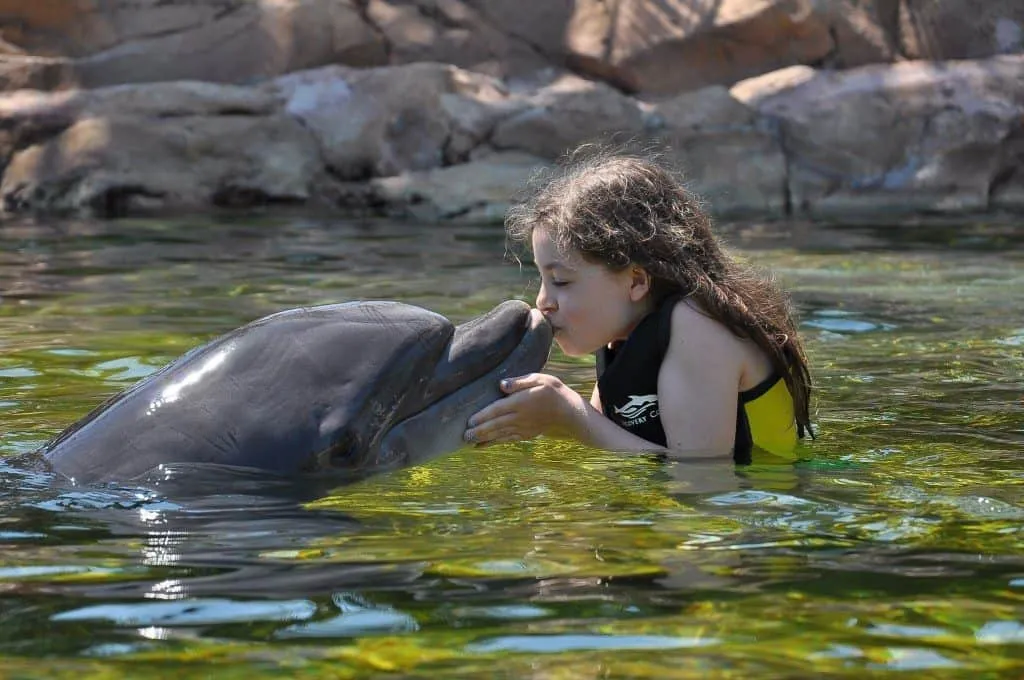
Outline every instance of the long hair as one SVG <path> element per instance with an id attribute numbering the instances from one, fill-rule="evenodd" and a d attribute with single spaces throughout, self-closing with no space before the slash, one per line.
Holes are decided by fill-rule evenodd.
<path id="1" fill-rule="evenodd" d="M 674 293 L 693 298 L 705 314 L 726 326 L 736 336 L 753 341 L 769 358 L 775 371 L 783 378 L 792 396 L 799 435 L 811 434 L 809 410 L 812 385 L 807 359 L 797 329 L 796 315 L 788 295 L 776 284 L 774 278 L 730 256 L 714 233 L 710 217 L 670 169 L 652 156 L 581 147 L 551 171 L 538 175 L 527 198 L 510 209 L 506 221 L 506 232 L 512 244 L 529 245 L 533 231 L 541 227 L 562 252 L 575 252 L 588 261 L 619 272 L 632 264 L 642 266 L 651 277 L 651 292 L 655 305 Z"/>

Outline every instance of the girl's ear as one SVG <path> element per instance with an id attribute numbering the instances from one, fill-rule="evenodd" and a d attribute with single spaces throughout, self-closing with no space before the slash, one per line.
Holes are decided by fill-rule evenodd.
<path id="1" fill-rule="evenodd" d="M 634 264 L 630 271 L 630 297 L 633 302 L 640 302 L 650 292 L 651 286 L 651 278 L 648 272 L 643 268 Z"/>

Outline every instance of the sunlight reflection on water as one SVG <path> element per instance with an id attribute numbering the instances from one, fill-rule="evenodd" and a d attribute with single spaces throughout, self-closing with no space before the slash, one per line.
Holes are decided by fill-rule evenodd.
<path id="1" fill-rule="evenodd" d="M 55 678 L 83 658 L 120 678 L 122 658 L 154 673 L 197 654 L 224 674 L 346 677 L 386 672 L 418 677 L 552 677 L 570 664 L 583 677 L 685 677 L 717 673 L 859 677 L 873 671 L 1012 673 L 1022 669 L 1014 647 L 1024 641 L 1018 609 L 1024 586 L 1021 545 L 1024 364 L 1018 291 L 1024 289 L 1024 244 L 1001 235 L 988 246 L 977 230 L 814 229 L 777 225 L 789 236 L 768 238 L 768 230 L 730 230 L 732 244 L 775 270 L 795 295 L 817 384 L 816 440 L 802 443 L 797 465 L 696 466 L 618 455 L 548 440 L 458 452 L 433 463 L 298 497 L 294 484 L 242 475 L 218 474 L 190 489 L 190 470 L 168 465 L 130 487 L 69 488 L 24 460 L 0 465 L 0 674 L 26 677 L 24 668 Z M 510 297 L 532 300 L 536 276 L 504 261 L 500 230 L 469 225 L 423 228 L 400 224 L 256 219 L 226 224 L 189 220 L 13 224 L 0 233 L 0 415 L 0 455 L 13 458 L 30 452 L 107 397 L 217 334 L 284 307 L 391 297 L 431 308 L 461 322 Z M 555 353 L 548 369 L 589 394 L 593 363 Z"/>

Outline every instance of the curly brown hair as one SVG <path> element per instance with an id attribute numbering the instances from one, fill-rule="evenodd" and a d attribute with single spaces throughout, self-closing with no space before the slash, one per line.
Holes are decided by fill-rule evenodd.
<path id="1" fill-rule="evenodd" d="M 534 229 L 543 228 L 562 252 L 575 252 L 588 261 L 619 271 L 633 264 L 641 266 L 651 277 L 651 290 L 655 304 L 676 293 L 693 299 L 705 314 L 726 326 L 736 336 L 752 340 L 769 357 L 774 370 L 783 377 L 793 398 L 799 436 L 811 433 L 809 410 L 812 385 L 807 358 L 798 333 L 796 315 L 789 297 L 775 282 L 774 277 L 730 256 L 713 230 L 711 218 L 666 162 L 652 154 L 638 154 L 586 145 L 566 156 L 556 166 L 535 176 L 526 199 L 510 208 L 506 221 L 506 233 L 513 244 L 529 246 Z"/>

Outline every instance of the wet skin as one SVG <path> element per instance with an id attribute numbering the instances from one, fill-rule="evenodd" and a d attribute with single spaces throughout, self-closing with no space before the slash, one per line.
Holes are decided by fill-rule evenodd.
<path id="1" fill-rule="evenodd" d="M 460 448 L 467 418 L 500 396 L 499 380 L 541 369 L 548 356 L 552 329 L 539 313 L 520 301 L 509 301 L 457 327 L 443 316 L 409 304 L 379 302 L 358 302 L 288 310 L 260 319 L 196 348 L 107 401 L 40 450 L 53 470 L 79 484 L 133 479 L 166 464 L 237 466 L 286 475 L 334 471 L 373 472 L 415 465 Z"/>

